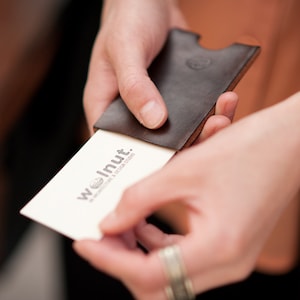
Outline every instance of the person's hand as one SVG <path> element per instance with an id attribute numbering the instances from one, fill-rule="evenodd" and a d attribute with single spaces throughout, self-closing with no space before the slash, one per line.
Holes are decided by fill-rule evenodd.
<path id="1" fill-rule="evenodd" d="M 297 162 L 300 148 L 300 92 L 286 101 L 245 118 L 229 126 L 203 142 L 179 153 L 162 169 L 127 189 L 115 211 L 102 222 L 100 228 L 106 236 L 100 241 L 77 241 L 74 245 L 77 252 L 97 268 L 119 279 L 130 289 L 137 299 L 167 299 L 163 289 L 168 283 L 156 250 L 175 243 L 180 246 L 187 274 L 191 280 L 195 292 L 200 292 L 245 278 L 253 269 L 257 257 L 265 241 L 281 213 L 299 188 L 300 168 Z M 165 234 L 151 224 L 146 224 L 143 220 L 159 208 L 171 202 L 180 202 L 188 221 L 189 231 L 185 236 Z M 128 244 L 121 234 L 134 229 L 135 238 L 150 252 L 146 254 L 133 244 Z"/>
<path id="2" fill-rule="evenodd" d="M 126 104 L 139 121 L 145 126 L 151 129 L 160 127 L 167 118 L 167 110 L 161 95 L 147 74 L 147 69 L 164 45 L 169 30 L 174 27 L 184 29 L 188 28 L 175 0 L 153 0 L 149 1 L 131 0 L 106 0 L 104 5 L 101 26 L 93 48 L 90 64 L 88 77 L 84 93 L 84 107 L 89 128 L 91 133 L 93 132 L 93 125 L 107 107 L 116 97 L 120 93 Z"/>

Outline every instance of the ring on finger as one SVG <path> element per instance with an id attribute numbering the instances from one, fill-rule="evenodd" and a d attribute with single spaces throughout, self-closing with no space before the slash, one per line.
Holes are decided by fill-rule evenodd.
<path id="1" fill-rule="evenodd" d="M 181 256 L 180 249 L 178 245 L 173 245 L 164 248 L 159 251 L 159 257 L 163 263 L 165 272 L 169 282 L 169 285 L 165 289 L 166 294 L 168 300 L 194 300 L 195 296 L 192 285 L 191 280 L 187 277 L 183 261 Z"/>

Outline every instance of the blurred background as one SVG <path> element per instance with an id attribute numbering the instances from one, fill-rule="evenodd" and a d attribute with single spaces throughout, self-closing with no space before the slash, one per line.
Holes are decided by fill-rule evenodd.
<path id="1" fill-rule="evenodd" d="M 0 300 L 24 299 L 29 300 L 62 300 L 69 297 L 66 286 L 68 281 L 65 269 L 66 264 L 63 258 L 71 250 L 70 241 L 40 225 L 34 224 L 19 214 L 19 209 L 33 197 L 36 192 L 51 178 L 82 144 L 88 136 L 82 106 L 82 95 L 87 73 L 90 52 L 99 24 L 102 2 L 92 0 L 87 1 L 78 0 L 0 0 Z"/>
<path id="2" fill-rule="evenodd" d="M 18 213 L 21 207 L 31 199 L 75 153 L 88 137 L 82 104 L 82 96 L 87 74 L 89 59 L 93 43 L 99 27 L 102 0 L 0 0 L 0 300 L 30 300 L 133 299 L 121 283 L 92 268 L 75 254 L 71 247 L 72 241 L 40 225 L 33 223 Z M 240 98 L 236 119 L 282 100 L 300 89 L 299 69 L 300 65 L 299 13 L 300 4 L 298 0 L 274 0 L 270 1 L 252 0 L 180 0 L 179 4 L 188 20 L 192 30 L 201 34 L 201 45 L 210 48 L 226 47 L 237 41 L 260 45 L 262 49 L 260 56 L 236 88 Z M 265 296 L 298 299 L 300 294 L 299 245 L 299 199 L 295 199 L 280 220 L 258 261 L 258 269 L 245 281 L 202 294 L 200 299 L 252 299 Z M 180 217 L 174 210 L 165 213 L 165 219 L 177 221 L 172 225 L 175 230 Z M 165 225 L 155 218 L 156 224 Z"/>

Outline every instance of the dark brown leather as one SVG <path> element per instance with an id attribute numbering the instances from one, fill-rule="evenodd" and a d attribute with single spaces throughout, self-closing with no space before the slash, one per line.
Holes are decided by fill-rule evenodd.
<path id="1" fill-rule="evenodd" d="M 96 128 L 120 133 L 158 145 L 173 149 L 177 151 L 192 144 L 200 133 L 205 120 L 213 113 L 216 102 L 221 93 L 233 89 L 259 52 L 260 47 L 240 44 L 234 44 L 227 48 L 216 50 L 203 49 L 198 41 L 201 36 L 191 32 L 174 29 L 170 33 L 164 48 L 149 68 L 149 75 L 157 86 L 165 101 L 169 115 L 167 122 L 159 129 L 151 130 L 144 127 L 138 122 L 128 109 L 120 97 L 112 103 L 95 124 Z"/>

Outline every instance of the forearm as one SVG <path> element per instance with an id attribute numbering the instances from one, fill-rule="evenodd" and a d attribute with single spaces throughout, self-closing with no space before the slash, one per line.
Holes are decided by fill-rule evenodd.
<path id="1" fill-rule="evenodd" d="M 300 92 L 295 94 L 286 100 L 276 105 L 272 109 L 272 113 L 266 115 L 264 122 L 265 122 L 265 126 L 270 128 L 270 131 L 266 130 L 266 141 L 273 144 L 273 152 L 270 148 L 270 157 L 274 155 L 274 159 L 279 168 L 285 162 L 287 171 L 286 175 L 288 179 L 286 184 L 293 185 L 298 189 L 300 182 L 300 165 L 299 161 L 300 145 Z"/>

